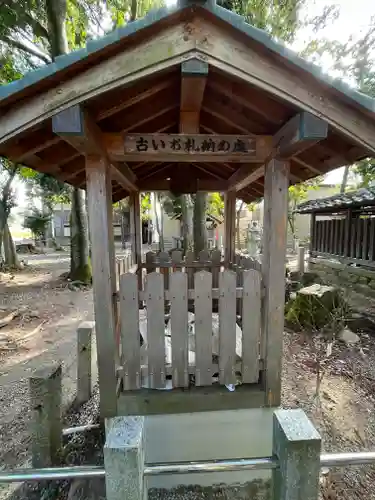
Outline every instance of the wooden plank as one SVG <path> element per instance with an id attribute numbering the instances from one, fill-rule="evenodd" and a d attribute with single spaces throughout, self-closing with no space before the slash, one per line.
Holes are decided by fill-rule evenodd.
<path id="1" fill-rule="evenodd" d="M 309 248 L 310 252 L 316 250 L 317 248 L 317 236 L 318 238 L 317 232 L 316 215 L 317 214 L 314 213 L 310 214 L 310 241 Z"/>
<path id="2" fill-rule="evenodd" d="M 88 156 L 86 160 L 86 167 L 88 202 L 88 210 L 92 250 L 91 259 L 94 279 L 93 286 L 97 349 L 100 395 L 100 409 L 102 417 L 109 417 L 117 415 L 117 406 L 115 360 L 117 349 L 115 338 L 115 315 L 113 299 L 112 278 L 112 265 L 110 243 L 111 231 L 113 239 L 113 227 L 108 224 L 109 215 L 108 210 L 109 206 L 108 200 L 111 196 L 110 188 L 111 186 L 109 166 L 102 158 Z"/>
<path id="3" fill-rule="evenodd" d="M 146 296 L 147 318 L 147 348 L 149 379 L 149 387 L 154 388 L 164 388 L 165 384 L 165 336 L 164 313 L 164 286 L 162 273 L 152 273 L 147 275 L 146 280 Z"/>
<path id="4" fill-rule="evenodd" d="M 224 202 L 224 259 L 227 264 L 233 260 L 235 252 L 235 223 L 236 193 L 232 191 L 225 193 Z"/>
<path id="5" fill-rule="evenodd" d="M 264 165 L 257 167 L 251 164 L 241 166 L 238 170 L 234 172 L 228 180 L 228 190 L 232 190 L 239 191 L 245 188 L 254 182 L 258 179 L 264 176 Z"/>
<path id="6" fill-rule="evenodd" d="M 287 159 L 307 149 L 318 142 L 326 138 L 328 133 L 328 124 L 323 120 L 307 112 L 303 112 L 297 114 L 284 124 L 278 132 L 273 136 L 273 147 L 277 150 L 276 157 L 282 159 Z"/>
<path id="7" fill-rule="evenodd" d="M 281 366 L 283 339 L 284 317 L 285 283 L 286 235 L 287 226 L 289 174 L 289 161 L 272 160 L 266 166 L 264 208 L 262 274 L 265 296 L 263 304 L 262 334 L 261 343 L 261 357 L 265 363 L 266 403 L 271 406 L 278 406 L 280 402 L 281 390 Z"/>
<path id="8" fill-rule="evenodd" d="M 340 219 L 339 221 L 338 240 L 338 255 L 341 256 L 343 255 L 343 249 L 345 237 L 345 219 Z"/>
<path id="9" fill-rule="evenodd" d="M 247 41 L 229 36 L 223 26 L 214 25 L 203 19 L 198 18 L 193 22 L 197 33 L 206 33 L 210 40 L 208 46 L 201 45 L 200 49 L 204 54 L 209 65 L 222 71 L 251 85 L 261 89 L 278 98 L 293 105 L 298 109 L 303 109 L 319 117 L 349 138 L 362 145 L 367 149 L 375 153 L 375 124 L 359 107 L 353 106 L 349 99 L 345 99 L 333 94 L 327 86 L 314 77 L 304 80 L 304 85 L 300 85 L 303 78 L 303 70 L 295 65 L 295 71 L 291 71 L 290 66 L 285 64 L 284 59 L 280 57 L 277 62 L 270 51 L 266 50 L 260 53 L 256 46 L 250 47 Z"/>
<path id="10" fill-rule="evenodd" d="M 120 278 L 120 307 L 121 329 L 122 362 L 123 368 L 123 386 L 124 390 L 140 389 L 141 385 L 140 339 L 139 336 L 139 321 L 138 298 L 138 284 L 136 275 L 132 274 L 123 274 Z"/>
<path id="11" fill-rule="evenodd" d="M 172 68 L 186 60 L 187 51 L 194 50 L 196 42 L 192 39 L 184 40 L 185 23 L 168 27 L 154 36 L 125 50 L 80 73 L 66 81 L 59 83 L 49 90 L 32 98 L 23 101 L 17 107 L 12 106 L 8 112 L 0 117 L 0 143 L 5 142 L 21 132 L 51 117 L 58 112 L 115 88 L 119 88 L 130 84 L 150 75 L 155 74 L 168 68 Z M 164 54 L 170 55 L 167 59 Z"/>
<path id="12" fill-rule="evenodd" d="M 193 177 L 183 185 L 180 178 L 178 185 L 179 189 L 178 193 L 188 193 L 193 194 L 204 191 L 209 192 L 217 192 L 226 191 L 228 184 L 226 180 L 213 179 L 196 179 Z M 140 191 L 173 191 L 176 185 L 176 183 L 173 178 L 167 179 L 152 179 L 141 180 L 137 182 Z"/>
<path id="13" fill-rule="evenodd" d="M 361 257 L 362 251 L 362 234 L 363 236 L 362 220 L 359 215 L 358 215 L 356 219 L 356 241 L 355 258 L 360 259 Z"/>
<path id="14" fill-rule="evenodd" d="M 105 134 L 105 141 L 110 157 L 115 160 L 140 161 L 169 161 L 173 162 L 212 161 L 242 162 L 261 163 L 269 153 L 270 138 L 266 136 L 228 135 L 183 133 L 185 134 L 138 134 L 126 135 L 120 142 L 118 134 Z"/>
<path id="15" fill-rule="evenodd" d="M 180 110 L 184 112 L 200 112 L 206 85 L 207 77 L 209 69 L 208 64 L 198 59 L 191 59 L 181 64 L 181 87 Z"/>
<path id="16" fill-rule="evenodd" d="M 196 273 L 194 273 L 193 276 L 193 287 L 192 289 L 188 289 L 188 293 L 187 291 L 189 301 L 191 300 L 195 300 L 194 279 L 194 277 Z M 213 288 L 211 291 L 213 300 L 214 299 L 219 299 L 220 295 L 220 289 L 218 288 Z M 242 298 L 243 294 L 243 290 L 241 286 L 241 288 L 236 287 L 235 294 L 237 299 Z M 168 302 L 171 298 L 171 294 L 170 290 L 164 290 L 164 299 Z M 142 300 L 146 300 L 147 295 L 147 291 L 139 291 L 139 298 L 142 302 Z M 254 268 L 253 264 L 251 268 Z M 260 269 L 255 269 L 258 270 Z M 201 272 L 203 271 L 198 271 Z"/>
<path id="17" fill-rule="evenodd" d="M 370 232 L 369 247 L 369 260 L 371 261 L 375 261 L 375 218 L 371 218 L 370 221 L 370 227 L 369 234 Z"/>
<path id="18" fill-rule="evenodd" d="M 221 384 L 234 384 L 236 380 L 235 373 L 236 349 L 236 274 L 231 271 L 227 270 L 220 273 L 219 284 L 220 291 L 219 304 L 219 380 Z"/>
<path id="19" fill-rule="evenodd" d="M 173 387 L 188 387 L 189 383 L 188 364 L 188 308 L 187 285 L 187 277 L 186 273 L 178 272 L 173 272 L 170 278 L 171 312 L 171 332 L 172 354 L 172 375 Z"/>
<path id="20" fill-rule="evenodd" d="M 368 238 L 369 224 L 369 220 L 367 217 L 363 219 L 363 231 L 362 254 L 361 256 L 362 260 L 368 260 L 369 251 L 368 244 L 369 239 Z"/>
<path id="21" fill-rule="evenodd" d="M 334 248 L 334 227 L 335 223 L 334 219 L 331 219 L 329 222 L 329 249 L 330 253 L 334 254 L 335 253 Z"/>
<path id="22" fill-rule="evenodd" d="M 261 275 L 258 271 L 252 270 L 243 271 L 243 290 L 242 313 L 242 383 L 257 383 L 259 378 L 260 333 L 261 331 Z"/>
<path id="23" fill-rule="evenodd" d="M 119 395 L 119 415 L 145 415 L 189 413 L 196 412 L 222 410 L 237 410 L 243 408 L 256 408 L 258 409 L 264 405 L 264 390 L 260 384 L 249 385 L 237 386 L 235 392 L 229 392 L 227 388 L 218 385 L 209 387 L 192 387 L 187 390 L 182 388 L 178 389 L 159 391 L 148 389 L 142 389 L 139 391 L 132 391 L 124 392 Z"/>
<path id="24" fill-rule="evenodd" d="M 54 132 L 83 155 L 92 154 L 103 156 L 109 162 L 108 154 L 105 146 L 102 132 L 98 126 L 86 110 L 82 106 L 78 104 L 60 112 L 52 117 L 52 127 Z M 111 162 L 111 168 L 113 176 L 125 189 L 132 191 L 137 191 L 137 187 L 136 183 L 137 179 L 135 175 L 124 162 L 120 167 L 116 162 Z"/>
<path id="25" fill-rule="evenodd" d="M 195 315 L 195 339 L 196 379 L 195 386 L 208 386 L 212 384 L 212 293 L 212 278 L 211 274 L 205 271 L 201 271 L 196 273 L 194 277 L 195 297 L 194 307 Z"/>

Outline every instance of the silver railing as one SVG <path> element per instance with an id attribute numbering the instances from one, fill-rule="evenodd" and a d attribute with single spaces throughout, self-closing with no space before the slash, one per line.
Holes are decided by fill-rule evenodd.
<path id="1" fill-rule="evenodd" d="M 146 464 L 144 468 L 144 476 L 166 475 L 217 472 L 247 470 L 255 470 L 274 469 L 278 468 L 278 462 L 276 458 L 272 457 L 264 457 L 260 458 L 217 460 L 193 462 L 186 462 Z M 71 467 L 60 467 L 37 469 L 19 469 L 0 472 L 0 483 L 6 483 L 28 481 L 56 480 L 69 479 L 84 478 L 88 479 L 92 478 L 105 477 L 105 469 L 101 466 L 75 466 Z M 320 458 L 321 467 L 354 466 L 371 464 L 375 463 L 375 452 L 351 452 L 349 453 L 334 453 L 322 454 Z"/>

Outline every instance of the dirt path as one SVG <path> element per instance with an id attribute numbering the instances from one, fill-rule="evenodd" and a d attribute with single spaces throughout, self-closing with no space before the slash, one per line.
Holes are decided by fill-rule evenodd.
<path id="1" fill-rule="evenodd" d="M 67 283 L 59 278 L 62 273 L 68 270 L 69 258 L 66 254 L 51 254 L 46 256 L 34 256 L 28 259 L 30 266 L 20 273 L 0 276 L 0 305 L 3 309 L 24 308 L 19 316 L 8 325 L 0 330 L 0 462 L 4 468 L 22 465 L 28 459 L 30 439 L 28 426 L 30 417 L 29 407 L 28 378 L 33 370 L 52 361 L 61 360 L 63 365 L 63 398 L 64 404 L 72 400 L 76 389 L 76 330 L 78 325 L 83 319 L 93 319 L 92 291 L 73 291 L 67 288 Z M 0 498 L 4 498 L 7 487 L 0 485 Z"/>

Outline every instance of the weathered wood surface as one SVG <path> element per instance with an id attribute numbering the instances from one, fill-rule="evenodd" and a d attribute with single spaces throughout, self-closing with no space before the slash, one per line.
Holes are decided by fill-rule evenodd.
<path id="1" fill-rule="evenodd" d="M 271 406 L 276 406 L 280 404 L 281 390 L 281 366 L 284 322 L 285 276 L 286 242 L 288 203 L 289 169 L 289 162 L 272 160 L 266 166 L 264 200 L 264 227 L 263 244 L 262 271 L 263 284 L 265 289 L 265 297 L 262 310 L 263 314 L 262 331 L 261 356 L 267 366 L 265 375 L 267 404 Z"/>
<path id="2" fill-rule="evenodd" d="M 243 288 L 242 311 L 242 379 L 243 383 L 258 383 L 259 375 L 260 335 L 261 331 L 261 278 L 260 273 L 254 270 L 248 270 L 243 273 Z"/>
<path id="3" fill-rule="evenodd" d="M 235 159 L 244 155 L 250 161 L 254 158 L 258 157 L 263 151 L 265 146 L 269 143 L 269 137 L 256 137 L 245 135 L 224 135 L 202 134 L 131 134 L 125 135 L 124 142 L 124 155 L 137 155 L 158 161 L 158 156 L 166 156 L 170 157 L 170 161 L 184 161 L 180 159 L 186 157 L 186 161 L 189 161 L 196 156 L 210 157 L 213 155 L 220 157 L 230 157 Z"/>
<path id="4" fill-rule="evenodd" d="M 188 387 L 192 382 L 188 375 L 195 375 L 195 386 L 210 386 L 213 382 L 213 375 L 218 374 L 220 384 L 234 384 L 244 369 L 246 383 L 257 383 L 259 376 L 259 353 L 261 298 L 261 274 L 255 270 L 245 271 L 244 283 L 243 287 L 236 287 L 237 273 L 227 270 L 219 274 L 219 289 L 212 289 L 213 276 L 205 270 L 194 273 L 194 289 L 187 290 L 188 274 L 176 270 L 170 274 L 169 290 L 164 289 L 164 274 L 154 272 L 147 275 L 144 293 L 137 290 L 137 277 L 133 274 L 121 275 L 121 320 L 123 363 L 121 370 L 125 391 L 139 388 L 139 379 L 142 386 L 153 388 L 164 388 L 166 374 L 172 375 L 172 387 Z M 243 314 L 243 332 L 236 322 L 236 300 L 244 298 Z M 166 322 L 164 306 L 165 300 L 170 300 L 170 321 Z M 138 300 L 145 300 L 146 308 L 138 321 L 139 312 L 137 306 Z M 219 314 L 212 312 L 213 297 L 219 300 Z M 188 302 L 193 301 L 195 314 L 188 312 Z M 139 347 L 140 333 L 145 343 Z"/>
<path id="5" fill-rule="evenodd" d="M 188 370 L 188 316 L 187 277 L 186 273 L 176 272 L 170 276 L 171 310 L 171 330 L 172 352 L 172 367 L 173 373 L 172 378 L 174 387 L 187 387 L 189 383 Z"/>
<path id="6" fill-rule="evenodd" d="M 205 271 L 201 271 L 195 274 L 195 289 L 196 293 L 195 302 L 195 333 L 196 337 L 195 341 L 196 353 L 196 386 L 211 385 L 212 381 L 212 286 L 213 276 L 209 273 Z"/>
<path id="7" fill-rule="evenodd" d="M 149 387 L 154 388 L 160 388 L 165 386 L 165 359 L 164 304 L 164 299 L 163 294 L 164 288 L 162 275 L 158 273 L 150 273 L 146 279 L 146 291 L 147 323 L 147 337 L 148 355 L 149 377 Z"/>
<path id="8" fill-rule="evenodd" d="M 124 369 L 123 376 L 123 384 L 125 390 L 135 389 L 139 389 L 141 385 L 140 362 L 140 354 L 139 323 L 138 300 L 138 284 L 136 275 L 132 274 L 123 274 L 120 279 L 120 306 L 121 328 L 122 364 Z"/>
<path id="9" fill-rule="evenodd" d="M 219 303 L 219 340 L 220 344 L 219 349 L 219 380 L 221 384 L 231 384 L 235 383 L 235 375 L 234 371 L 235 361 L 236 333 L 236 274 L 230 271 L 226 271 L 220 274 L 219 283 L 220 292 Z"/>

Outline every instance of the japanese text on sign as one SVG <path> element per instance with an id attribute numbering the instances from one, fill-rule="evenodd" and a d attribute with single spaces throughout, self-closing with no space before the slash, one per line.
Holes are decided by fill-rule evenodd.
<path id="1" fill-rule="evenodd" d="M 146 135 L 138 134 L 125 137 L 125 152 L 130 153 L 147 153 L 151 154 L 166 153 L 187 154 L 191 155 L 198 154 L 240 154 L 255 155 L 256 143 L 253 137 L 245 136 L 195 135 L 174 135 L 162 134 Z"/>

